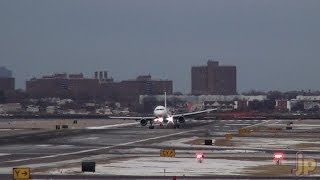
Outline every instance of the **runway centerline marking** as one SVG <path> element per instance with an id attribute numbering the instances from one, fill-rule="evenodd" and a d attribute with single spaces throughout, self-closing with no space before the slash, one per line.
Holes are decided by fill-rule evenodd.
<path id="1" fill-rule="evenodd" d="M 112 125 L 98 126 L 88 127 L 85 129 L 105 129 L 117 127 L 122 127 L 127 126 L 140 124 L 137 122 L 133 122 L 135 123 L 128 123 L 116 124 Z"/>
<path id="2" fill-rule="evenodd" d="M 104 147 L 92 149 L 85 150 L 74 152 L 68 153 L 58 154 L 47 156 L 37 157 L 33 158 L 17 159 L 19 160 L 5 161 L 6 162 L 20 162 L 30 160 L 42 159 L 51 158 L 62 156 L 72 155 L 84 153 L 91 152 L 108 149 L 129 145 L 137 143 L 144 142 L 146 141 L 159 139 L 172 136 L 189 133 L 190 132 L 201 131 L 199 130 L 191 130 L 189 131 L 185 131 L 171 134 L 160 136 L 145 139 L 129 142 L 120 144 Z"/>

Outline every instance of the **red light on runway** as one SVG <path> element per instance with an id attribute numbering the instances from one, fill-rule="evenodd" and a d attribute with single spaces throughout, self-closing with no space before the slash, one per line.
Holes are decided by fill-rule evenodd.
<path id="1" fill-rule="evenodd" d="M 196 153 L 196 158 L 197 160 L 201 160 L 201 162 L 204 158 L 204 154 L 202 152 L 200 153 Z"/>
<path id="2" fill-rule="evenodd" d="M 199 154 L 197 155 L 197 159 L 200 159 L 204 157 L 203 155 Z"/>
<path id="3" fill-rule="evenodd" d="M 274 160 L 278 160 L 276 161 L 280 160 L 283 160 L 284 158 L 284 154 L 281 152 L 275 152 L 274 155 Z"/>

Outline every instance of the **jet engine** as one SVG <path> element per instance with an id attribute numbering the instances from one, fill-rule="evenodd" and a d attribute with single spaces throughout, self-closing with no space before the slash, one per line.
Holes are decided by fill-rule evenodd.
<path id="1" fill-rule="evenodd" d="M 140 123 L 142 127 L 143 126 L 146 126 L 148 122 L 146 119 L 141 119 Z"/>
<path id="2" fill-rule="evenodd" d="M 185 118 L 183 116 L 179 116 L 181 117 L 178 117 L 178 122 L 182 124 L 183 123 L 185 123 Z"/>

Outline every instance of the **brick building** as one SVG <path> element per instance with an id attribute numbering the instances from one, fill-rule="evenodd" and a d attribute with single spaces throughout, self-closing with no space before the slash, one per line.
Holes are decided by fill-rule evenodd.
<path id="1" fill-rule="evenodd" d="M 173 82 L 170 80 L 157 80 L 151 79 L 151 78 L 150 74 L 146 76 L 139 76 L 134 80 L 126 80 L 121 82 L 122 93 L 123 92 L 125 92 L 134 95 L 138 94 L 139 95 L 151 95 L 164 94 L 164 92 L 167 92 L 167 94 L 172 94 L 173 92 Z"/>
<path id="2" fill-rule="evenodd" d="M 47 97 L 65 97 L 77 99 L 88 99 L 109 100 L 118 101 L 124 103 L 137 103 L 140 95 L 155 95 L 162 94 L 166 91 L 168 95 L 173 93 L 173 82 L 170 80 L 157 80 L 151 79 L 151 75 L 137 77 L 135 80 L 127 80 L 119 82 L 114 82 L 112 78 L 107 78 L 107 72 L 95 72 L 95 78 L 92 79 L 88 78 L 84 78 L 82 74 L 70 74 L 69 76 L 66 74 L 55 74 L 51 76 L 45 76 L 38 79 L 34 78 L 26 82 L 26 90 L 28 94 L 32 97 L 38 98 Z"/>
<path id="3" fill-rule="evenodd" d="M 51 76 L 44 76 L 38 79 L 34 78 L 26 82 L 26 92 L 32 97 L 40 98 L 43 97 L 61 97 L 82 98 L 93 98 L 97 96 L 97 92 L 99 88 L 99 79 L 90 79 L 84 78 L 82 74 L 70 74 L 69 76 L 65 73 L 63 74 L 55 74 Z"/>
<path id="4" fill-rule="evenodd" d="M 289 111 L 288 104 L 289 101 L 287 100 L 276 100 L 276 102 L 275 109 L 280 112 L 287 112 Z"/>
<path id="5" fill-rule="evenodd" d="M 193 66 L 191 69 L 192 92 L 193 95 L 234 95 L 237 93 L 236 90 L 237 79 L 236 74 L 236 67 L 234 66 L 221 66 L 220 67 L 219 62 L 210 60 L 207 62 L 207 66 Z"/>
<path id="6" fill-rule="evenodd" d="M 4 77 L 0 77 L 0 91 L 13 91 L 15 88 L 15 79 L 13 78 Z"/>
<path id="7" fill-rule="evenodd" d="M 122 100 L 123 100 L 138 102 L 139 95 L 155 95 L 164 94 L 164 92 L 167 92 L 167 94 L 172 94 L 173 92 L 173 81 L 171 80 L 158 80 L 152 79 L 150 75 L 146 75 L 148 76 L 139 76 L 134 80 L 129 80 L 121 81 L 118 86 L 118 93 L 122 96 L 118 97 Z"/>

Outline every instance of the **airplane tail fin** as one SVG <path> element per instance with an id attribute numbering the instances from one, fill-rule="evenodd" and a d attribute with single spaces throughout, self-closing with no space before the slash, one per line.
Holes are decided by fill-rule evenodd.
<path id="1" fill-rule="evenodd" d="M 166 96 L 166 91 L 164 94 L 165 107 L 165 109 L 167 109 L 167 105 Z"/>

